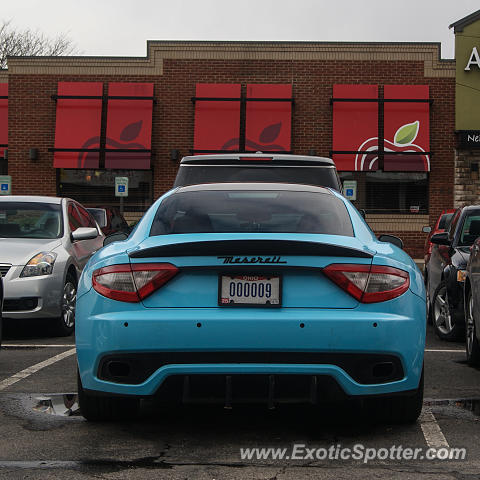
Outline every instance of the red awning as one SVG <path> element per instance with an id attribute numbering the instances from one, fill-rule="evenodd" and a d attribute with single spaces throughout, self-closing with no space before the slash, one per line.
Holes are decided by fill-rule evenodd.
<path id="1" fill-rule="evenodd" d="M 2 83 L 0 86 L 0 157 L 4 157 L 5 151 L 8 146 L 8 84 Z"/>
<path id="2" fill-rule="evenodd" d="M 105 168 L 110 169 L 150 169 L 151 155 L 153 97 L 154 83 L 109 83 L 108 94 L 107 123 L 105 145 L 106 150 L 105 157 Z M 113 98 L 115 97 L 128 97 L 126 98 Z"/>
<path id="3" fill-rule="evenodd" d="M 354 153 L 334 153 L 333 158 L 338 171 L 378 170 L 378 154 L 367 152 L 379 150 L 378 125 L 378 102 L 362 102 L 361 99 L 378 99 L 378 85 L 333 85 L 333 152 L 356 152 Z M 358 101 L 347 101 L 353 99 Z"/>
<path id="4" fill-rule="evenodd" d="M 245 142 L 245 151 L 276 152 L 287 152 L 291 150 L 291 130 L 292 108 L 292 85 L 288 84 L 249 84 L 247 87 L 247 96 Z"/>
<path id="5" fill-rule="evenodd" d="M 196 84 L 195 112 L 194 139 L 194 153 L 211 153 L 229 150 L 235 151 L 239 151 L 240 133 L 240 124 L 241 86 L 238 84 Z"/>
<path id="6" fill-rule="evenodd" d="M 99 82 L 59 82 L 56 115 L 54 168 L 99 168 L 99 155 L 101 124 L 103 84 Z"/>
<path id="7" fill-rule="evenodd" d="M 430 135 L 429 112 L 430 108 L 429 99 L 429 85 L 384 85 L 384 100 L 394 99 L 399 100 L 410 100 L 406 102 L 385 102 L 384 109 L 384 171 L 419 171 L 423 172 L 430 171 Z M 389 154 L 389 152 L 404 152 L 404 154 L 399 153 Z M 411 100 L 420 100 L 418 103 Z"/>

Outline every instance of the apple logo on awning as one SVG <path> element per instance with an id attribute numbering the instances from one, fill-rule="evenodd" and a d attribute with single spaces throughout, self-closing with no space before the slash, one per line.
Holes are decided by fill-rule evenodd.
<path id="1" fill-rule="evenodd" d="M 274 143 L 279 136 L 282 128 L 282 122 L 277 123 L 266 126 L 259 135 L 258 142 L 247 138 L 245 140 L 245 147 L 257 151 L 287 151 L 283 146 Z M 233 138 L 229 140 L 222 146 L 221 150 L 240 150 L 240 138 Z"/>
<path id="2" fill-rule="evenodd" d="M 133 142 L 139 135 L 142 129 L 143 121 L 139 120 L 124 127 L 120 134 L 119 141 L 116 140 L 107 136 L 105 140 L 105 148 L 110 149 L 130 149 L 134 150 L 139 149 L 147 149 L 143 144 Z M 79 152 L 78 159 L 78 168 L 85 168 L 97 163 L 99 152 Z M 92 148 L 100 149 L 100 136 L 95 136 L 85 141 L 81 148 L 83 149 Z"/>

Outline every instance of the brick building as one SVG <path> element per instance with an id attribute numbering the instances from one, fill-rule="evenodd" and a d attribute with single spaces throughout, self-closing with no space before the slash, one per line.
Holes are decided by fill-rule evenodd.
<path id="1" fill-rule="evenodd" d="M 12 177 L 12 194 L 69 195 L 88 205 L 116 203 L 113 186 L 114 175 L 130 177 L 131 195 L 125 201 L 126 216 L 131 219 L 140 216 L 152 201 L 171 187 L 181 157 L 201 148 L 200 105 L 206 106 L 198 93 L 204 85 L 214 86 L 209 101 L 215 106 L 215 85 L 236 85 L 240 101 L 234 127 L 238 129 L 243 149 L 249 128 L 248 91 L 251 85 L 289 86 L 291 123 L 286 150 L 296 154 L 313 154 L 335 158 L 342 179 L 357 182 L 357 207 L 366 209 L 368 222 L 376 232 L 398 235 L 404 240 L 407 252 L 415 258 L 423 257 L 423 225 L 432 225 L 443 208 L 453 207 L 455 198 L 455 172 L 459 172 L 455 125 L 455 60 L 441 60 L 439 43 L 322 43 L 288 42 L 172 42 L 148 41 L 146 58 L 66 57 L 15 57 L 9 59 L 9 70 L 0 72 L 0 84 L 8 84 L 8 161 L 3 162 L 3 171 Z M 114 101 L 151 103 L 151 132 L 137 163 L 110 163 L 109 134 L 115 127 L 109 124 Z M 91 163 L 69 164 L 69 158 L 83 147 L 73 133 L 69 144 L 59 136 L 61 129 L 81 130 L 86 122 L 80 102 L 98 101 L 95 124 L 98 140 Z M 413 165 L 406 148 L 393 155 L 387 145 L 412 144 L 422 136 L 423 145 L 417 151 L 425 163 Z M 375 133 L 374 157 L 354 138 L 363 127 Z M 122 90 L 121 85 L 145 84 L 148 92 L 135 102 L 133 90 Z M 210 132 L 220 129 L 224 112 L 216 116 L 210 114 Z M 355 168 L 351 162 L 365 154 L 369 167 Z M 401 115 L 403 130 L 395 127 L 395 140 L 390 132 L 396 115 Z M 81 89 L 69 89 L 86 82 L 97 89 L 93 95 Z M 365 110 L 371 124 L 369 128 L 360 121 Z M 414 120 L 417 113 L 423 116 L 421 131 Z M 128 139 L 133 136 L 125 129 L 116 136 Z M 416 112 L 411 122 L 405 114 Z M 124 95 L 112 95 L 114 87 Z M 71 114 L 69 105 L 80 112 Z M 61 126 L 58 119 L 70 119 Z M 213 144 L 210 151 L 219 150 Z"/>

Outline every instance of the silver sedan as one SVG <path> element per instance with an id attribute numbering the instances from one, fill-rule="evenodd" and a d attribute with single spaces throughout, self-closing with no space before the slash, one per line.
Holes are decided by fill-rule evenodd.
<path id="1" fill-rule="evenodd" d="M 4 296 L 3 319 L 31 319 L 50 318 L 56 335 L 69 335 L 74 331 L 75 317 L 75 305 L 78 279 L 83 268 L 92 254 L 103 246 L 104 236 L 91 214 L 81 205 L 73 199 L 35 196 L 2 196 L 0 200 L 0 272 L 3 277 Z"/>

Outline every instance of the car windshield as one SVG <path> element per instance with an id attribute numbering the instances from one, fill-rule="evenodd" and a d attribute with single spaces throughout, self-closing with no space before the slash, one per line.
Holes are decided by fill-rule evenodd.
<path id="1" fill-rule="evenodd" d="M 0 237 L 7 238 L 21 238 L 50 239 L 62 237 L 63 232 L 63 225 L 61 211 L 61 206 L 57 204 L 25 202 L 9 202 L 0 202 Z"/>
<path id="2" fill-rule="evenodd" d="M 174 186 L 182 186 L 206 183 L 227 182 L 257 182 L 290 183 L 330 187 L 339 190 L 339 183 L 336 171 L 333 167 L 315 166 L 277 166 L 269 165 L 269 167 L 236 165 L 204 165 L 186 164 L 180 166 Z"/>
<path id="3" fill-rule="evenodd" d="M 469 246 L 473 245 L 474 241 L 480 236 L 480 211 L 475 211 L 468 215 L 465 219 L 460 237 L 459 246 Z"/>
<path id="4" fill-rule="evenodd" d="M 267 190 L 207 190 L 201 191 L 179 192 L 168 197 L 160 204 L 151 229 L 151 235 L 219 232 L 223 233 L 232 232 L 241 233 L 252 232 L 271 233 L 275 232 L 286 233 L 308 233 L 353 236 L 353 228 L 347 209 L 342 201 L 331 194 L 303 191 Z"/>

